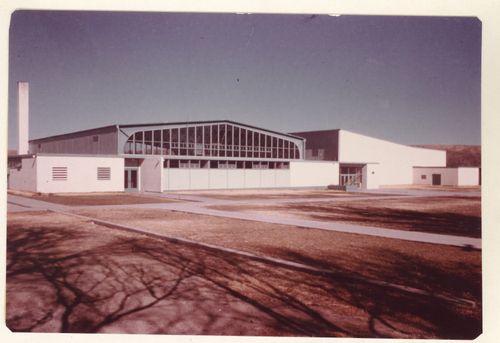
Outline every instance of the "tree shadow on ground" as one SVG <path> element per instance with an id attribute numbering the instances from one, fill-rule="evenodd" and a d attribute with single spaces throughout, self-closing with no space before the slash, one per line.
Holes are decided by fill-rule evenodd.
<path id="1" fill-rule="evenodd" d="M 314 205 L 308 205 L 290 204 L 285 208 L 306 213 L 309 218 L 320 220 L 343 221 L 365 225 L 426 232 L 473 237 L 481 238 L 481 217 L 449 212 L 425 212 L 400 209 L 377 207 L 363 207 L 343 206 L 325 207 Z"/>
<path id="2" fill-rule="evenodd" d="M 320 288 L 332 295 L 356 307 L 365 309 L 369 315 L 370 329 L 374 337 L 388 337 L 376 329 L 374 324 L 377 323 L 398 331 L 397 327 L 416 327 L 427 332 L 431 331 L 441 338 L 469 339 L 477 337 L 481 333 L 482 327 L 481 311 L 482 303 L 481 272 L 480 267 L 459 262 L 450 264 L 443 268 L 424 258 L 417 256 L 411 256 L 394 250 L 372 249 L 368 252 L 374 259 L 359 261 L 356 265 L 367 271 L 377 271 L 371 272 L 355 271 L 341 267 L 333 261 L 320 260 L 289 249 L 274 252 L 285 259 L 329 271 L 322 274 L 325 282 L 316 282 L 308 284 L 314 288 Z M 411 289 L 424 290 L 428 294 L 415 294 Z M 408 287 L 409 291 L 400 291 L 399 286 Z M 384 259 L 384 263 L 379 263 L 374 260 Z M 401 333 L 409 333 L 405 329 Z"/>
<path id="3" fill-rule="evenodd" d="M 122 237 L 103 238 L 101 244 L 87 245 L 81 243 L 100 231 L 83 232 L 79 230 L 36 226 L 25 228 L 9 225 L 8 232 L 7 291 L 7 326 L 14 331 L 176 333 L 317 336 L 474 338 L 481 330 L 480 309 L 472 310 L 462 305 L 405 292 L 362 281 L 361 274 L 332 263 L 326 263 L 289 251 L 290 257 L 299 262 L 323 267 L 333 271 L 333 275 L 318 275 L 257 261 L 230 253 L 136 235 L 132 238 Z M 428 262 L 393 255 L 394 261 L 401 261 L 400 269 L 383 271 L 381 277 L 392 278 L 396 275 L 402 280 L 415 276 L 409 271 L 417 265 L 422 271 Z M 420 282 L 439 283 L 450 275 L 430 269 L 425 271 L 429 275 Z M 457 279 L 450 283 L 458 283 L 466 280 Z M 449 285 L 444 284 L 439 292 Z"/>

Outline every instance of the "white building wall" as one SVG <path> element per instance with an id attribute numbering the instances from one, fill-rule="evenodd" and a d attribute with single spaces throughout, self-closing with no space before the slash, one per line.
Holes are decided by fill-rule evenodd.
<path id="1" fill-rule="evenodd" d="M 379 188 L 380 183 L 379 182 L 379 165 L 377 164 L 368 164 L 363 167 L 362 172 L 362 188 L 367 189 L 374 189 Z"/>
<path id="2" fill-rule="evenodd" d="M 161 192 L 162 190 L 163 164 L 162 158 L 147 158 L 142 161 L 140 168 L 140 191 Z"/>
<path id="3" fill-rule="evenodd" d="M 479 168 L 473 167 L 459 167 L 458 170 L 458 185 L 461 186 L 474 186 L 479 185 Z"/>
<path id="4" fill-rule="evenodd" d="M 165 189 L 173 190 L 177 190 L 190 189 L 190 176 L 188 172 L 184 169 L 164 169 L 164 180 L 168 180 L 168 182 L 164 182 Z"/>
<path id="5" fill-rule="evenodd" d="M 441 185 L 462 186 L 475 186 L 479 185 L 479 168 L 475 167 L 460 167 L 458 168 L 414 168 L 414 184 L 427 185 L 432 185 L 432 174 L 441 174 Z M 423 180 L 422 176 L 426 176 Z"/>
<path id="6" fill-rule="evenodd" d="M 313 161 L 294 161 L 290 163 L 290 187 L 311 187 L 318 186 L 339 185 L 339 165 L 337 162 Z"/>
<path id="7" fill-rule="evenodd" d="M 343 130 L 339 130 L 339 163 L 378 163 L 377 171 L 378 175 L 377 181 L 379 185 L 386 185 L 411 184 L 413 180 L 413 166 L 431 166 L 442 167 L 446 166 L 446 152 L 443 151 L 411 147 L 358 134 Z"/>
<path id="8" fill-rule="evenodd" d="M 36 192 L 37 190 L 36 184 L 37 160 L 34 158 L 26 158 L 22 160 L 21 170 L 13 169 L 9 169 L 9 189 Z"/>
<path id="9" fill-rule="evenodd" d="M 247 169 L 242 171 L 245 173 L 245 188 L 260 188 L 261 186 L 260 177 L 261 179 L 261 174 L 259 169 Z"/>
<path id="10" fill-rule="evenodd" d="M 230 189 L 236 189 L 245 188 L 245 173 L 240 170 L 236 169 L 228 169 L 227 172 L 227 188 Z"/>
<path id="11" fill-rule="evenodd" d="M 275 169 L 269 171 L 274 171 L 275 186 L 273 187 L 291 187 L 291 169 Z"/>
<path id="12" fill-rule="evenodd" d="M 163 190 L 180 190 L 219 189 L 233 189 L 256 188 L 267 188 L 290 187 L 290 169 L 196 169 L 168 168 L 163 170 Z"/>
<path id="13" fill-rule="evenodd" d="M 68 156 L 43 156 L 37 155 L 37 191 L 44 193 L 83 192 L 105 192 L 124 191 L 124 159 L 119 157 Z M 53 167 L 67 167 L 67 180 L 53 180 L 52 171 Z M 110 167 L 110 180 L 97 180 L 97 167 Z"/>
<path id="14" fill-rule="evenodd" d="M 226 189 L 227 187 L 227 170 L 225 169 L 207 169 L 206 172 L 208 173 L 209 177 L 209 183 L 208 187 L 204 187 L 199 189 Z M 186 170 L 187 173 L 190 170 Z"/>
<path id="15" fill-rule="evenodd" d="M 188 169 L 189 175 L 189 189 L 208 189 L 209 182 L 210 178 L 210 176 L 208 172 L 207 173 L 208 169 L 190 169 L 189 171 Z"/>

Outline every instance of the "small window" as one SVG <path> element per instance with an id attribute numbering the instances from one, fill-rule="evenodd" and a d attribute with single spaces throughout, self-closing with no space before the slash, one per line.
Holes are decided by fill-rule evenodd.
<path id="1" fill-rule="evenodd" d="M 99 136 L 95 135 L 95 137 L 94 135 L 92 139 L 93 141 L 94 142 L 98 142 L 99 140 Z"/>
<path id="2" fill-rule="evenodd" d="M 67 167 L 52 167 L 52 180 L 55 181 L 66 181 L 67 179 Z"/>
<path id="3" fill-rule="evenodd" d="M 427 178 L 426 175 L 421 175 L 421 179 L 424 180 L 428 179 Z"/>
<path id="4" fill-rule="evenodd" d="M 97 170 L 97 180 L 110 180 L 111 178 L 110 167 L 98 167 Z"/>

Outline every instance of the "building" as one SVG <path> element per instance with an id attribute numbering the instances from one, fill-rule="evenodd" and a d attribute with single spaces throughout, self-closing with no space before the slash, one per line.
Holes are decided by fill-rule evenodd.
<path id="1" fill-rule="evenodd" d="M 29 144 L 29 154 L 11 158 L 9 181 L 10 188 L 46 193 L 51 192 L 113 191 L 133 190 L 159 192 L 171 190 L 194 189 L 261 188 L 326 186 L 338 177 L 338 163 L 327 161 L 305 161 L 304 156 L 305 143 L 303 138 L 224 120 L 199 122 L 126 125 L 116 125 L 33 140 Z M 313 169 L 314 178 L 309 178 Z"/>
<path id="2" fill-rule="evenodd" d="M 408 185 L 413 184 L 414 166 L 423 166 L 446 167 L 446 151 L 427 149 L 407 146 L 355 133 L 346 130 L 338 129 L 321 131 L 297 132 L 293 134 L 306 138 L 307 143 L 306 154 L 307 159 L 335 161 L 339 162 L 340 185 L 353 185 L 359 187 L 371 189 L 381 186 L 400 185 Z"/>
<path id="3" fill-rule="evenodd" d="M 419 185 L 434 185 L 465 186 L 475 186 L 480 184 L 480 173 L 479 168 L 475 167 L 439 168 L 440 167 L 415 167 L 414 172 L 413 183 Z"/>
<path id="4" fill-rule="evenodd" d="M 339 129 L 335 130 L 283 133 L 227 120 L 211 121 L 114 125 L 31 140 L 28 145 L 28 85 L 20 81 L 18 88 L 19 148 L 17 156 L 9 156 L 8 188 L 12 189 L 46 193 L 73 192 L 145 191 L 156 192 L 183 190 L 300 187 L 327 187 L 372 189 L 387 185 L 407 185 L 422 182 L 425 178 L 417 176 L 425 171 L 418 166 L 427 166 L 435 169 L 426 173 L 437 174 L 446 170 L 446 151 L 411 147 L 374 138 Z M 470 172 L 467 176 L 448 178 L 443 176 L 441 180 L 467 180 L 467 184 L 474 184 L 474 173 Z M 466 175 L 461 170 L 458 175 Z"/>

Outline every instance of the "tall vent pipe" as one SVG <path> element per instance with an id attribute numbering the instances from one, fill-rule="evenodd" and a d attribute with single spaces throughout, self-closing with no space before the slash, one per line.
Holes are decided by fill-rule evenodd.
<path id="1" fill-rule="evenodd" d="M 18 155 L 29 154 L 29 83 L 24 81 L 19 81 L 17 84 L 18 90 L 17 94 L 18 96 L 17 100 L 18 120 Z"/>

